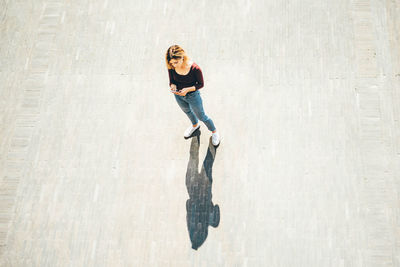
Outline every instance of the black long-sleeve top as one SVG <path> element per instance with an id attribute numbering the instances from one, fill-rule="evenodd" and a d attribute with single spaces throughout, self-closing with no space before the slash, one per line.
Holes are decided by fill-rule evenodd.
<path id="1" fill-rule="evenodd" d="M 195 86 L 196 90 L 197 90 L 203 87 L 204 85 L 203 77 L 202 72 L 199 66 L 195 63 L 194 62 L 191 66 L 189 73 L 185 75 L 181 75 L 177 73 L 174 69 L 168 69 L 169 75 L 169 81 L 170 79 L 169 85 L 174 84 L 177 86 L 177 90 L 187 87 Z"/>

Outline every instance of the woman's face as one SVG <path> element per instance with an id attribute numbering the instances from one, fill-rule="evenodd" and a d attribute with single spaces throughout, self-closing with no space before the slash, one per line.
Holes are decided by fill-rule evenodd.
<path id="1" fill-rule="evenodd" d="M 171 65 L 175 68 L 181 68 L 183 64 L 183 58 L 179 58 L 181 59 L 171 59 L 170 61 Z"/>

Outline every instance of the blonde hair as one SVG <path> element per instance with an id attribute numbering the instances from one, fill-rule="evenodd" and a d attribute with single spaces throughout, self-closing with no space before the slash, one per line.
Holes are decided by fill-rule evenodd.
<path id="1" fill-rule="evenodd" d="M 166 53 L 166 65 L 168 69 L 174 69 L 174 67 L 170 64 L 170 60 L 173 59 L 178 59 L 183 58 L 183 64 L 186 65 L 188 64 L 189 58 L 184 50 L 178 45 L 173 45 L 169 47 Z"/>

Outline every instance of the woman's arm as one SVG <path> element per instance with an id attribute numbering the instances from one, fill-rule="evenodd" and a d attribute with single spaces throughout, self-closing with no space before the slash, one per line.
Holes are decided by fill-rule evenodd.
<path id="1" fill-rule="evenodd" d="M 192 87 L 187 87 L 183 88 L 183 90 L 187 90 L 187 92 L 189 92 L 196 91 L 196 87 L 194 86 L 190 86 Z"/>
<path id="2" fill-rule="evenodd" d="M 194 72 L 197 81 L 195 85 L 194 84 L 195 90 L 201 89 L 200 88 L 204 87 L 204 82 L 202 72 L 200 68 L 198 67 L 195 68 L 195 74 Z"/>
<path id="3" fill-rule="evenodd" d="M 169 77 L 169 84 L 172 89 L 172 85 L 174 85 L 176 89 L 176 84 L 176 83 L 174 79 L 172 74 L 172 70 L 170 69 L 168 69 Z"/>

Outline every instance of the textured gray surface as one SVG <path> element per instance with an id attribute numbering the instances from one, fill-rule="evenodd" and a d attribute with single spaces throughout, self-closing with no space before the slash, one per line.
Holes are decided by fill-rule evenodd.
<path id="1" fill-rule="evenodd" d="M 287 1 L 27 1 L 0 1 L 0 266 L 334 266 L 400 266 L 400 2 L 387 0 Z M 205 85 L 201 92 L 207 114 L 212 118 L 223 139 L 212 167 L 212 200 L 220 206 L 221 219 L 218 228 L 209 227 L 207 239 L 197 251 L 192 249 L 186 222 L 186 201 L 189 197 L 185 182 L 191 142 L 183 139 L 183 132 L 190 123 L 179 108 L 169 90 L 164 54 L 171 44 L 180 44 L 203 70 Z M 210 134 L 203 124 L 199 152 L 200 163 L 206 156 Z"/>

